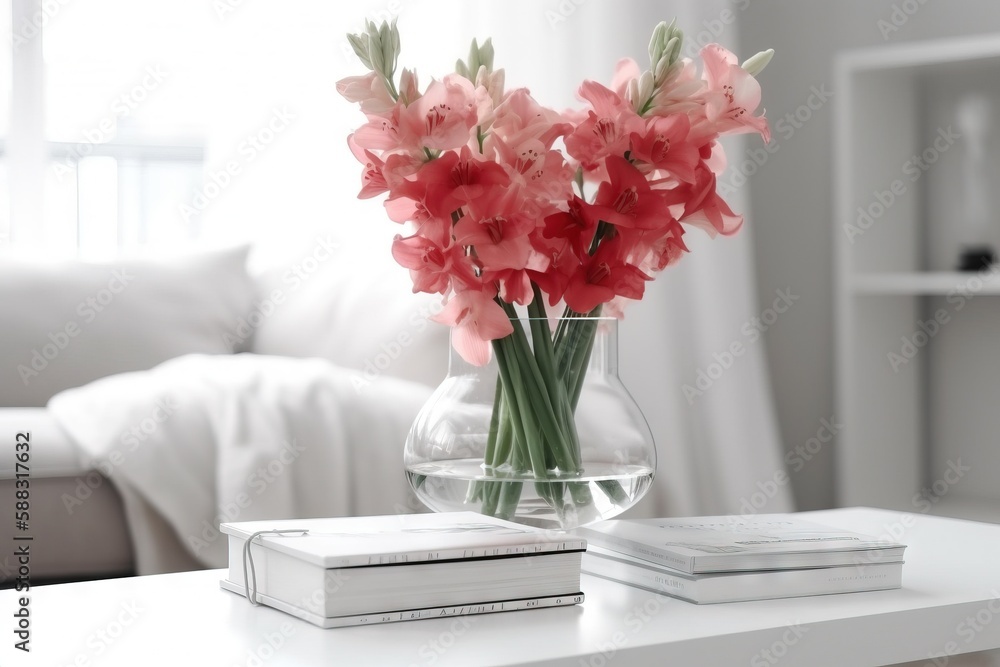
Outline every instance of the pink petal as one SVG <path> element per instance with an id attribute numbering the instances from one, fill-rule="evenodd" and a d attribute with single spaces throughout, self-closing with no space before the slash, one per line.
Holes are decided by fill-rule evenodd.
<path id="1" fill-rule="evenodd" d="M 625 95 L 629 81 L 639 78 L 641 74 L 640 69 L 636 61 L 630 58 L 623 58 L 616 63 L 615 73 L 610 87 L 621 96 Z"/>
<path id="2" fill-rule="evenodd" d="M 477 336 L 475 332 L 469 327 L 457 327 L 453 330 L 451 338 L 454 348 L 465 361 L 476 366 L 483 366 L 489 363 L 492 353 L 491 344 Z"/>
<path id="3" fill-rule="evenodd" d="M 502 338 L 513 333 L 513 327 L 505 311 L 494 301 L 481 292 L 483 299 L 474 310 L 475 319 L 473 325 L 478 335 L 485 340 L 492 340 Z"/>

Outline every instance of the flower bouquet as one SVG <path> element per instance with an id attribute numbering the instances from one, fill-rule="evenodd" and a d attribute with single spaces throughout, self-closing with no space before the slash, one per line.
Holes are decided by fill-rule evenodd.
<path id="1" fill-rule="evenodd" d="M 339 81 L 338 92 L 361 107 L 367 121 L 348 138 L 348 146 L 363 165 L 361 198 L 385 194 L 388 218 L 406 227 L 391 245 L 394 259 L 410 271 L 414 291 L 442 294 L 445 306 L 433 319 L 451 326 L 453 349 L 470 367 L 496 365 L 496 376 L 478 447 L 441 456 L 465 462 L 460 472 L 428 464 L 432 455 L 406 462 L 417 495 L 436 508 L 429 477 L 461 478 L 461 503 L 491 515 L 522 520 L 523 489 L 531 483 L 533 500 L 549 510 L 555 526 L 567 527 L 610 516 L 630 506 L 645 489 L 625 483 L 631 473 L 652 479 L 655 449 L 641 472 L 610 474 L 582 442 L 577 412 L 604 315 L 620 316 L 625 301 L 642 299 L 646 282 L 689 252 L 683 238 L 688 227 L 698 227 L 713 236 L 734 234 L 743 222 L 717 193 L 717 177 L 726 166 L 719 136 L 754 131 L 769 141 L 768 122 L 755 112 L 762 96 L 756 77 L 774 52 L 762 52 L 740 65 L 734 55 L 715 43 L 700 49 L 701 66 L 681 56 L 684 35 L 673 23 L 656 25 L 649 46 L 650 66 L 644 72 L 634 60 L 620 60 L 610 87 L 588 80 L 579 87 L 583 109 L 560 112 L 540 105 L 525 88 L 506 89 L 504 71 L 494 68 L 494 46 L 473 41 L 469 56 L 451 73 L 421 89 L 415 71 L 404 69 L 396 76 L 401 41 L 396 25 L 368 23 L 367 32 L 347 37 L 369 73 Z M 448 437 L 429 448 L 440 452 L 468 439 L 468 427 L 429 428 L 424 414 L 420 433 L 448 431 Z M 548 316 L 561 308 L 554 327 Z"/>

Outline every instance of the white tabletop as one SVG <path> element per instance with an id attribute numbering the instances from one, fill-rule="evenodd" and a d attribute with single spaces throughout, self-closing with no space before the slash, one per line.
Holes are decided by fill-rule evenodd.
<path id="1" fill-rule="evenodd" d="M 307 667 L 322 665 L 460 665 L 559 665 L 569 667 L 617 665 L 723 665 L 835 667 L 888 664 L 953 653 L 1000 648 L 1000 526 L 869 509 L 846 509 L 807 513 L 810 518 L 834 526 L 898 539 L 908 545 L 902 590 L 699 606 L 584 575 L 583 586 L 587 599 L 581 606 L 324 630 L 219 589 L 220 570 L 39 587 L 31 590 L 31 654 L 14 650 L 13 621 L 17 593 L 0 591 L 0 665 L 42 665 L 49 667 L 184 665 L 188 666 Z"/>

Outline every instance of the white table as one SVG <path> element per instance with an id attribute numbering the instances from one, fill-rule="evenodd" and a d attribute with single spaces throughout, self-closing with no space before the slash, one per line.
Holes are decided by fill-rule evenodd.
<path id="1" fill-rule="evenodd" d="M 562 666 L 649 665 L 705 666 L 722 665 L 836 667 L 889 664 L 957 652 L 962 653 L 1000 648 L 1000 526 L 868 509 L 848 509 L 807 513 L 817 521 L 878 535 L 892 534 L 908 545 L 902 590 L 717 605 L 698 606 L 584 575 L 583 587 L 588 599 L 582 606 L 323 630 L 266 607 L 251 607 L 245 599 L 219 589 L 221 570 L 38 587 L 31 591 L 32 654 L 13 650 L 14 591 L 0 591 L 0 665 L 190 666 L 309 667 L 316 665 L 558 665 Z"/>

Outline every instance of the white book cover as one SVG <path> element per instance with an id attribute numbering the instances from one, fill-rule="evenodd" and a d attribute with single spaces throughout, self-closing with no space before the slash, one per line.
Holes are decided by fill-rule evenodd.
<path id="1" fill-rule="evenodd" d="M 547 531 L 470 512 L 448 513 L 407 514 L 363 517 L 323 518 L 223 523 L 219 529 L 224 533 L 244 541 L 259 531 L 302 530 L 302 534 L 260 535 L 253 543 L 327 569 L 456 559 L 483 558 L 525 555 L 557 551 L 583 551 L 587 541 L 577 536 Z"/>
<path id="2" fill-rule="evenodd" d="M 229 590 L 249 588 L 259 601 L 278 600 L 284 605 L 321 618 L 400 613 L 414 610 L 548 598 L 561 599 L 580 595 L 580 561 L 587 542 L 579 538 L 545 531 L 468 512 L 456 513 L 248 522 L 222 525 L 222 531 L 229 535 L 229 573 L 223 586 Z"/>
<path id="3" fill-rule="evenodd" d="M 902 587 L 902 562 L 885 563 L 857 566 L 853 565 L 805 569 L 689 574 L 591 546 L 583 559 L 583 572 L 699 604 L 709 604 L 895 589 Z"/>
<path id="4" fill-rule="evenodd" d="M 842 565 L 886 563 L 901 561 L 905 545 L 804 520 L 790 514 L 749 516 L 727 516 L 638 520 L 611 520 L 578 530 L 591 544 L 689 573 L 828 567 Z"/>

